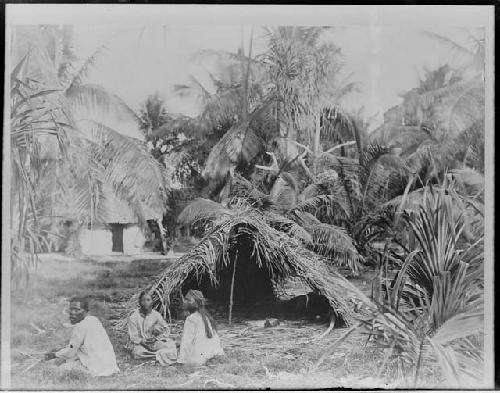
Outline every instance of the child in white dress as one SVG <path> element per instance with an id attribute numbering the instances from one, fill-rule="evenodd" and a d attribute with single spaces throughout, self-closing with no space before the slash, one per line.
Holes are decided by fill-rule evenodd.
<path id="1" fill-rule="evenodd" d="M 177 362 L 179 363 L 195 365 L 202 365 L 208 360 L 216 356 L 224 354 L 214 321 L 205 308 L 205 300 L 202 292 L 195 290 L 190 290 L 185 298 L 185 306 L 191 314 L 186 318 L 182 335 L 179 354 Z"/>

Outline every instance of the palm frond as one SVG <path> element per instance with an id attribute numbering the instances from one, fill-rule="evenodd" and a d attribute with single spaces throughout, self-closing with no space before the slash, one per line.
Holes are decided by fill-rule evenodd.
<path id="1" fill-rule="evenodd" d="M 228 173 L 232 173 L 238 164 L 250 162 L 261 150 L 263 146 L 262 141 L 249 126 L 247 122 L 242 124 L 237 124 L 232 127 L 226 133 L 212 149 L 206 162 L 202 175 L 207 178 L 212 179 L 223 179 Z"/>
<path id="2" fill-rule="evenodd" d="M 342 190 L 338 190 L 338 192 L 328 195 L 319 195 L 305 200 L 296 204 L 296 210 L 307 212 L 314 214 L 324 214 L 330 217 L 342 220 L 351 217 L 353 213 L 349 204 L 348 198 Z"/>
<path id="3" fill-rule="evenodd" d="M 453 178 L 455 182 L 456 186 L 459 191 L 460 195 L 472 197 L 474 196 L 476 197 L 480 195 L 484 192 L 485 184 L 485 180 L 484 175 L 480 172 L 476 170 L 469 168 L 462 168 L 460 169 L 454 169 L 449 171 Z"/>
<path id="4" fill-rule="evenodd" d="M 74 91 L 80 88 L 82 84 L 84 79 L 86 78 L 99 57 L 103 54 L 106 49 L 106 46 L 102 45 L 95 50 L 83 63 L 80 69 L 74 74 L 72 79 L 70 83 L 69 82 L 68 92 Z"/>
<path id="5" fill-rule="evenodd" d="M 268 195 L 263 192 L 258 188 L 254 184 L 237 173 L 232 180 L 231 185 L 230 197 L 235 198 L 242 199 L 248 202 L 253 208 L 264 210 L 268 210 L 272 208 L 274 204 L 272 200 Z"/>
<path id="6" fill-rule="evenodd" d="M 57 202 L 57 215 L 63 216 L 70 220 L 75 220 L 81 222 L 88 222 L 91 226 L 97 222 L 106 222 L 105 218 L 106 214 L 106 195 L 104 191 L 105 179 L 105 169 L 99 158 L 99 147 L 88 141 L 82 141 L 70 147 L 69 156 L 69 165 L 64 165 L 57 181 L 58 185 Z"/>
<path id="7" fill-rule="evenodd" d="M 14 285 L 20 284 L 24 278 L 28 283 L 30 269 L 36 268 L 39 252 L 51 250 L 41 218 L 47 208 L 46 193 L 42 186 L 46 183 L 47 176 L 54 176 L 53 170 L 48 170 L 42 160 L 47 155 L 66 157 L 68 142 L 67 133 L 71 128 L 67 120 L 56 105 L 59 89 L 53 89 L 42 87 L 34 88 L 27 82 L 27 78 L 21 76 L 27 59 L 27 54 L 14 69 L 11 75 L 14 80 L 14 85 L 10 95 L 11 113 L 11 134 L 10 139 L 12 176 L 11 177 L 11 225 L 12 241 L 11 245 L 12 257 L 12 276 Z"/>
<path id="8" fill-rule="evenodd" d="M 450 46 L 454 49 L 468 55 L 473 55 L 473 54 L 469 49 L 465 47 L 445 36 L 431 32 L 427 31 L 423 32 L 430 37 L 431 37 L 440 41 Z"/>
<path id="9" fill-rule="evenodd" d="M 106 181 L 110 182 L 119 197 L 127 202 L 142 222 L 151 219 L 151 215 L 161 216 L 166 209 L 166 193 L 170 186 L 167 181 L 161 165 L 149 153 L 141 142 L 125 136 L 105 125 L 92 120 L 81 120 L 77 123 L 103 148 L 102 152 L 103 156 L 102 160 L 106 173 Z"/>
<path id="10" fill-rule="evenodd" d="M 363 259 L 354 245 L 352 239 L 343 228 L 329 224 L 319 223 L 309 228 L 312 234 L 313 248 L 323 255 L 333 255 L 334 262 L 339 266 L 344 266 L 349 267 L 354 274 L 359 274 L 360 264 Z"/>
<path id="11" fill-rule="evenodd" d="M 110 114 L 116 115 L 118 119 L 130 119 L 135 122 L 140 120 L 134 110 L 129 107 L 121 98 L 116 95 L 111 93 L 99 85 L 87 84 L 77 86 L 78 88 L 66 90 L 66 96 L 70 106 L 75 116 L 79 118 L 91 118 L 97 121 L 105 122 Z"/>
<path id="12" fill-rule="evenodd" d="M 253 65 L 260 65 L 260 62 L 241 53 L 235 53 L 223 50 L 217 50 L 205 49 L 196 52 L 192 57 L 194 61 L 201 61 L 205 60 L 211 57 L 223 61 L 228 61 L 232 63 L 236 63 L 239 64 L 243 61 L 244 62 L 250 61 Z"/>
<path id="13" fill-rule="evenodd" d="M 454 95 L 449 94 L 443 97 L 440 102 L 436 106 L 437 119 L 443 127 L 451 132 L 455 135 L 471 126 L 479 119 L 484 118 L 484 84 L 477 82 L 464 86 L 462 91 L 458 92 Z"/>
<path id="14" fill-rule="evenodd" d="M 456 134 L 462 131 L 472 124 L 479 118 L 484 115 L 483 111 L 484 105 L 484 83 L 480 76 L 472 79 L 459 82 L 417 95 L 413 95 L 406 105 L 408 105 L 412 108 L 433 108 L 437 116 L 437 120 L 443 129 Z"/>
<path id="15" fill-rule="evenodd" d="M 479 334 L 483 332 L 484 320 L 484 314 L 481 312 L 467 312 L 454 315 L 446 320 L 432 336 L 431 340 L 434 344 L 445 345 L 449 344 L 456 340 Z"/>
<path id="16" fill-rule="evenodd" d="M 196 223 L 200 221 L 211 220 L 218 218 L 222 216 L 231 214 L 231 210 L 226 209 L 220 204 L 216 202 L 206 199 L 202 198 L 198 198 L 188 204 L 182 211 L 178 217 L 177 221 L 184 225 L 190 224 L 191 225 Z"/>
<path id="17" fill-rule="evenodd" d="M 22 72 L 27 60 L 29 55 L 30 55 L 30 51 L 28 51 L 21 59 L 16 65 L 13 69 L 10 75 L 11 81 L 11 85 L 12 87 L 16 85 L 16 82 L 20 82 L 24 79 L 22 76 Z"/>
<path id="18" fill-rule="evenodd" d="M 294 220 L 300 225 L 305 228 L 311 228 L 319 224 L 321 224 L 321 221 L 316 217 L 313 214 L 295 209 L 290 212 L 290 213 Z"/>
<path id="19" fill-rule="evenodd" d="M 325 140 L 330 140 L 334 137 L 340 135 L 341 137 L 341 141 L 348 141 L 354 138 L 356 141 L 359 152 L 362 148 L 361 143 L 361 137 L 358 129 L 350 114 L 337 105 L 324 108 L 321 113 L 322 126 L 321 129 L 321 137 Z"/>
<path id="20" fill-rule="evenodd" d="M 279 214 L 271 212 L 267 212 L 267 221 L 271 227 L 288 234 L 289 235 L 302 241 L 305 245 L 309 245 L 313 243 L 313 239 L 310 233 L 302 226 L 294 221 L 287 218 Z"/>
<path id="21" fill-rule="evenodd" d="M 274 183 L 270 193 L 270 197 L 279 208 L 283 210 L 289 210 L 296 206 L 298 198 L 298 187 L 297 182 L 293 175 L 289 173 L 285 172 L 281 172 L 280 176 L 276 179 Z"/>

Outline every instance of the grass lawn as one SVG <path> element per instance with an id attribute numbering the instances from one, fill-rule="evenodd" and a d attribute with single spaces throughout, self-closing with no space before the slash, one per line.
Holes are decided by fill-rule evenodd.
<path id="1" fill-rule="evenodd" d="M 327 338 L 311 343 L 311 337 L 324 331 L 325 326 L 298 320 L 281 322 L 280 326 L 265 329 L 236 313 L 232 326 L 228 326 L 226 317 L 222 313 L 215 316 L 227 358 L 218 360 L 203 367 L 193 368 L 178 366 L 162 367 L 149 362 L 132 360 L 124 348 L 126 341 L 125 332 L 117 330 L 114 325 L 124 311 L 124 305 L 131 295 L 140 290 L 172 260 L 125 260 L 117 258 L 78 260 L 61 256 L 50 256 L 42 261 L 29 290 L 12 294 L 11 363 L 13 389 L 59 390 L 92 389 L 128 389 L 132 390 L 161 389 L 219 389 L 244 388 L 248 389 L 287 388 L 291 389 L 341 387 L 365 388 L 384 387 L 392 388 L 411 387 L 411 378 L 404 379 L 395 365 L 390 362 L 381 376 L 377 374 L 384 359 L 384 352 L 373 347 L 364 347 L 365 339 L 358 336 L 351 336 L 328 354 L 324 363 L 312 372 L 310 368 L 324 352 L 326 348 L 344 333 L 346 329 L 335 329 Z M 70 332 L 66 311 L 68 298 L 75 295 L 91 295 L 91 313 L 100 319 L 107 331 L 114 346 L 121 373 L 115 376 L 94 378 L 78 372 L 65 372 L 45 363 L 37 363 L 37 359 L 48 350 L 64 346 L 69 338 Z M 424 365 L 419 387 L 436 387 L 440 379 L 435 365 Z M 174 321 L 172 331 L 175 340 L 180 337 L 182 321 Z"/>

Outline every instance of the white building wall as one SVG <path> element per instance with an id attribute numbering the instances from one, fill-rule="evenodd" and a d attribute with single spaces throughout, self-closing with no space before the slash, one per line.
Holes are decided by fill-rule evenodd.
<path id="1" fill-rule="evenodd" d="M 112 250 L 112 234 L 111 230 L 103 229 L 93 229 L 95 230 L 82 229 L 80 236 L 80 243 L 83 255 L 108 255 L 113 253 Z M 125 255 L 134 255 L 142 253 L 146 239 L 141 230 L 138 226 L 132 226 L 123 229 L 123 246 Z"/>
<path id="2" fill-rule="evenodd" d="M 111 231 L 104 229 L 95 229 L 93 230 L 83 229 L 80 234 L 80 244 L 82 249 L 82 253 L 86 255 L 104 255 L 112 253 L 112 235 Z"/>
<path id="3" fill-rule="evenodd" d="M 123 232 L 124 254 L 130 255 L 139 254 L 143 251 L 143 248 L 146 240 L 141 229 L 137 226 L 130 226 L 132 227 L 125 228 Z"/>

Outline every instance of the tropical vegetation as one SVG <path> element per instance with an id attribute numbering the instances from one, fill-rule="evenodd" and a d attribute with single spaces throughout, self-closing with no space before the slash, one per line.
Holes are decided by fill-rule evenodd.
<path id="1" fill-rule="evenodd" d="M 484 40 L 470 32 L 470 49 L 436 34 L 428 34 L 465 56 L 461 69 L 448 64 L 425 70 L 417 86 L 401 95 L 401 103 L 386 112 L 382 126 L 368 133 L 366 118 L 343 108 L 343 98 L 359 89 L 345 72 L 341 49 L 323 38 L 330 29 L 319 27 L 274 27 L 264 29 L 266 45 L 263 53 L 253 53 L 255 31 L 236 53 L 205 51 L 196 55 L 196 59 L 216 58 L 216 70 L 209 74 L 210 87 L 192 75 L 189 82 L 175 86 L 177 96 L 197 99 L 200 111 L 195 118 L 169 112 L 167 101 L 158 93 L 151 94 L 137 111 L 132 109 L 121 99 L 101 86 L 85 83 L 89 71 L 106 53 L 101 47 L 89 58 L 79 59 L 72 46 L 72 31 L 69 26 L 19 29 L 18 46 L 22 52 L 10 73 L 11 242 L 13 276 L 18 282 L 36 262 L 37 253 L 54 250 L 60 223 L 70 216 L 81 225 L 92 225 L 105 215 L 106 186 L 130 207 L 145 226 L 153 211 L 162 218 L 172 243 L 182 228 L 197 236 L 197 244 L 153 284 L 155 303 L 164 312 L 170 311 L 171 296 L 191 274 L 208 275 L 215 286 L 221 268 L 236 268 L 237 250 L 247 248 L 255 263 L 266 268 L 276 284 L 289 276 L 298 276 L 325 295 L 353 327 L 348 331 L 366 334 L 370 343 L 386 350 L 380 373 L 392 362 L 413 377 L 410 386 L 416 386 L 423 363 L 438 362 L 450 388 L 480 378 L 483 360 L 485 123 Z M 370 271 L 375 272 L 370 300 L 363 296 L 346 279 Z M 144 135 L 144 142 L 124 135 L 117 130 L 110 118 L 130 119 Z M 351 317 L 346 295 L 359 296 L 365 308 Z M 332 287 L 346 292 L 341 295 L 332 292 Z"/>

